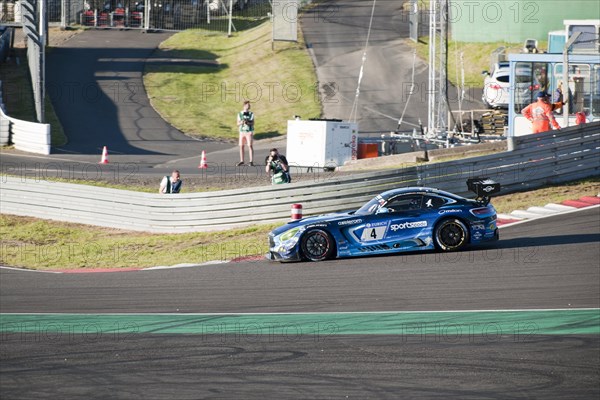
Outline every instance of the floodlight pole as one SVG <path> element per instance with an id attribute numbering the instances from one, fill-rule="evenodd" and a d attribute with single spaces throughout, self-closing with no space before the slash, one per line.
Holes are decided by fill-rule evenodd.
<path id="1" fill-rule="evenodd" d="M 435 64 L 436 54 L 435 50 L 436 46 L 436 6 L 437 0 L 432 0 L 430 3 L 430 7 L 429 14 L 430 12 L 429 27 L 429 54 L 428 85 L 428 113 L 427 134 L 430 135 L 434 133 L 435 127 Z"/>
<path id="2" fill-rule="evenodd" d="M 62 30 L 66 30 L 67 23 L 66 18 L 67 7 L 66 6 L 66 0 L 61 0 L 61 16 L 60 29 Z"/>
<path id="3" fill-rule="evenodd" d="M 447 33 L 448 7 L 447 0 L 440 0 L 439 9 L 439 24 L 440 32 L 439 55 L 439 60 L 438 83 L 439 92 L 436 93 L 437 101 L 437 107 L 436 126 L 446 132 L 448 128 L 448 114 L 447 93 L 448 89 L 447 78 L 447 48 L 448 42 Z"/>
<path id="4" fill-rule="evenodd" d="M 39 38 L 39 59 L 40 57 L 39 66 L 39 79 L 38 86 L 40 101 L 40 116 L 39 114 L 40 123 L 45 123 L 45 51 L 45 47 L 47 38 L 46 21 L 46 0 L 40 0 L 38 8 L 39 16 L 38 26 Z"/>
<path id="5" fill-rule="evenodd" d="M 447 78 L 447 40 L 448 0 L 430 0 L 429 48 L 429 66 L 428 99 L 428 135 L 435 134 L 440 130 L 446 131 L 448 127 Z"/>
<path id="6" fill-rule="evenodd" d="M 152 5 L 151 4 L 150 0 L 143 0 L 145 1 L 144 8 L 144 16 L 143 14 L 144 22 L 144 29 L 145 31 L 149 31 L 150 27 L 150 14 Z"/>
<path id="7" fill-rule="evenodd" d="M 232 16 L 233 0 L 229 0 L 229 18 L 228 33 L 228 37 L 231 37 L 232 27 Z"/>

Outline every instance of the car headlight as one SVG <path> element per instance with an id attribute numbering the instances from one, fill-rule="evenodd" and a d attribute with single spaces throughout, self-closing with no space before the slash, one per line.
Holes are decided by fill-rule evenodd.
<path id="1" fill-rule="evenodd" d="M 281 234 L 279 238 L 282 243 L 291 239 L 300 231 L 300 227 L 295 227 Z"/>

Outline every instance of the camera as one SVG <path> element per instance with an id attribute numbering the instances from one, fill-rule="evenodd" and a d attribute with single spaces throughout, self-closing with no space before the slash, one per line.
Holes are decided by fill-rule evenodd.
<path id="1" fill-rule="evenodd" d="M 266 163 L 273 163 L 278 164 L 280 161 L 279 155 L 277 154 L 274 155 L 270 154 L 269 155 L 266 159 Z"/>
<path id="2" fill-rule="evenodd" d="M 251 116 L 250 112 L 246 111 L 242 113 L 242 120 L 243 124 L 248 125 L 252 125 Z"/>

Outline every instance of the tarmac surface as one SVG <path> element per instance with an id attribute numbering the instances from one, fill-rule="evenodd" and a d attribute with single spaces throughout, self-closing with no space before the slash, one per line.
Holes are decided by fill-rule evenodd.
<path id="1" fill-rule="evenodd" d="M 549 398 L 587 399 L 600 397 L 600 277 L 598 267 L 600 214 L 597 207 L 506 227 L 501 231 L 501 240 L 489 246 L 452 254 L 426 253 L 302 263 L 245 262 L 178 269 L 99 274 L 56 274 L 0 269 L 0 394 L 2 398 L 167 398 L 190 399 L 204 398 L 287 399 L 326 398 L 386 399 L 411 398 L 512 399 Z"/>
<path id="2" fill-rule="evenodd" d="M 371 22 L 372 2 L 356 0 L 321 1 L 302 15 L 302 24 L 305 40 L 313 55 L 322 94 L 324 117 L 348 120 L 353 113 L 352 109 L 356 106 L 355 116 L 361 132 L 368 136 L 399 130 L 408 131 L 419 127 L 419 120 L 427 127 L 428 91 L 428 64 L 413 55 L 414 51 L 407 41 L 409 37 L 409 14 L 402 11 L 402 1 L 376 1 L 372 24 Z M 467 87 L 461 109 L 484 109 L 480 99 L 483 90 Z M 451 109 L 459 110 L 457 90 L 450 84 L 448 90 L 448 99 Z M 359 87 L 359 76 L 362 71 L 362 76 Z M 415 84 L 411 95 L 411 85 Z M 403 123 L 399 126 L 401 116 Z"/>

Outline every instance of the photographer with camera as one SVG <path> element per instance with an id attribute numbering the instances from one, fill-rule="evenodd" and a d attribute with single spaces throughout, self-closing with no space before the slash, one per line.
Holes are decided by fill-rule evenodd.
<path id="1" fill-rule="evenodd" d="M 277 148 L 272 148 L 269 155 L 266 157 L 265 162 L 266 165 L 265 170 L 267 174 L 271 175 L 271 180 L 272 184 L 291 183 L 291 177 L 289 171 L 289 167 L 288 162 L 285 156 L 279 154 Z"/>
<path id="2" fill-rule="evenodd" d="M 172 194 L 179 193 L 181 189 L 182 183 L 180 176 L 180 172 L 177 170 L 173 170 L 171 176 L 164 176 L 160 184 L 159 191 L 160 194 Z"/>
<path id="3" fill-rule="evenodd" d="M 254 123 L 254 115 L 252 111 L 250 111 L 250 101 L 244 101 L 242 111 L 238 113 L 237 120 L 237 124 L 239 131 L 240 162 L 236 166 L 240 166 L 244 165 L 244 140 L 248 145 L 250 166 L 254 166 L 253 161 L 253 145 Z"/>

